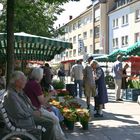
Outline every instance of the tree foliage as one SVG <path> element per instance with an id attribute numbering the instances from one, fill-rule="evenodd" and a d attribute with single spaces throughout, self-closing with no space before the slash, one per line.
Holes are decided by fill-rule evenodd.
<path id="1" fill-rule="evenodd" d="M 57 15 L 59 15 L 65 10 L 60 7 L 64 2 L 68 2 L 68 0 L 15 0 L 14 23 L 14 32 L 24 32 L 37 35 L 50 37 L 54 37 L 59 34 L 63 34 L 63 31 L 61 30 L 57 30 L 57 34 L 54 26 L 54 24 L 57 19 Z M 2 0 L 3 5 L 4 3 L 4 8 L 3 13 L 1 17 L 2 20 L 0 22 L 0 32 L 5 32 L 6 30 L 6 0 Z M 74 0 L 76 1 L 78 0 Z"/>

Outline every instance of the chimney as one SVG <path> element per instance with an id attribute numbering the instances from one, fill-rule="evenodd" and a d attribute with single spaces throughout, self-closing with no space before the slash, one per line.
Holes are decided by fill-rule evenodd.
<path id="1" fill-rule="evenodd" d="M 70 20 L 73 18 L 71 14 L 69 17 L 69 21 Z"/>

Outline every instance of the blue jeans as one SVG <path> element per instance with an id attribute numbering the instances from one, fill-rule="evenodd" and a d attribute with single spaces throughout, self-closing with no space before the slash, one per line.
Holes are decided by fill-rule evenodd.
<path id="1" fill-rule="evenodd" d="M 79 97 L 82 98 L 82 90 L 83 84 L 83 80 L 74 80 L 75 86 L 75 96 L 77 96 L 78 95 L 77 92 L 78 94 L 77 89 L 77 85 L 79 85 L 79 93 Z"/>
<path id="2" fill-rule="evenodd" d="M 64 120 L 64 118 L 59 109 L 54 106 L 51 107 L 52 110 L 59 119 L 60 122 Z"/>

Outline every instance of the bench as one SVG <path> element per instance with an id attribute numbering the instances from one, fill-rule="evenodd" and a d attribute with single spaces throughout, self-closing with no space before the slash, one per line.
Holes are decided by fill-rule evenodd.
<path id="1" fill-rule="evenodd" d="M 3 136 L 1 140 L 7 140 L 12 137 L 14 136 L 18 136 L 25 137 L 31 140 L 41 140 L 41 133 L 45 132 L 46 130 L 45 128 L 39 125 L 38 127 L 37 125 L 35 131 L 29 131 L 25 129 L 15 127 L 11 122 L 10 119 L 9 119 L 6 111 L 3 104 L 3 102 L 0 98 L 0 112 L 2 119 L 2 120 L 5 125 L 4 129 L 7 131 L 5 135 Z M 34 135 L 36 131 L 37 135 L 36 138 Z"/>

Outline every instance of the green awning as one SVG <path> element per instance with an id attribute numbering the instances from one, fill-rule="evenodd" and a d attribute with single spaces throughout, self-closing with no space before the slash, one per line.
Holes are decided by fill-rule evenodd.
<path id="1" fill-rule="evenodd" d="M 133 45 L 128 47 L 126 53 L 128 55 L 136 55 L 140 56 L 140 41 L 137 42 Z"/>
<path id="2" fill-rule="evenodd" d="M 14 33 L 14 39 L 15 37 L 14 44 L 14 49 L 15 59 L 20 60 L 32 60 L 47 61 L 52 60 L 56 54 L 59 54 L 67 49 L 72 48 L 72 43 L 67 42 L 56 39 L 53 39 L 45 37 L 33 35 L 22 32 L 20 33 Z M 0 58 L 6 58 L 6 53 L 7 39 L 7 35 L 4 33 L 0 33 Z"/>
<path id="3" fill-rule="evenodd" d="M 100 62 L 108 62 L 109 60 L 108 55 L 102 55 L 104 56 L 100 56 L 93 58 L 96 60 Z"/>

